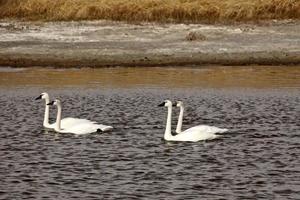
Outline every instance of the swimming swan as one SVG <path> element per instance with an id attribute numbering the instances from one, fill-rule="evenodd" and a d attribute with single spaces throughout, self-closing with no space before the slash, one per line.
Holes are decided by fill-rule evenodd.
<path id="1" fill-rule="evenodd" d="M 40 93 L 42 94 L 34 100 L 45 99 L 46 106 L 45 107 L 45 111 L 43 125 L 45 128 L 54 129 L 56 124 L 55 123 L 51 124 L 49 122 L 49 112 L 50 106 L 48 105 L 46 105 L 50 103 L 50 101 L 49 94 L 45 92 L 44 93 Z M 62 129 L 68 128 L 74 126 L 75 124 L 84 123 L 97 123 L 86 119 L 70 118 L 65 118 L 61 120 L 61 125 Z"/>
<path id="2" fill-rule="evenodd" d="M 183 102 L 181 101 L 177 101 L 176 107 L 180 107 L 180 113 L 178 119 L 177 127 L 176 129 L 176 133 L 179 134 L 189 131 L 194 131 L 198 130 L 200 132 L 204 134 L 210 134 L 223 133 L 228 131 L 228 129 L 222 129 L 217 127 L 205 125 L 199 125 L 188 129 L 183 132 L 182 131 L 182 127 L 183 115 L 184 109 Z"/>
<path id="3" fill-rule="evenodd" d="M 63 133 L 71 133 L 80 135 L 83 134 L 87 134 L 95 132 L 104 131 L 108 131 L 112 129 L 113 129 L 113 127 L 100 124 L 92 123 L 84 123 L 74 124 L 73 126 L 63 129 L 61 127 L 61 118 L 62 110 L 61 101 L 57 99 L 47 104 L 48 105 L 56 105 L 57 107 L 57 112 L 56 125 L 54 129 L 56 132 Z"/>
<path id="4" fill-rule="evenodd" d="M 201 130 L 195 129 L 189 129 L 177 135 L 173 136 L 171 133 L 171 127 L 172 107 L 172 102 L 169 100 L 165 100 L 162 104 L 158 105 L 161 107 L 164 106 L 168 108 L 168 112 L 167 119 L 166 127 L 164 135 L 164 139 L 168 141 L 183 141 L 196 142 L 202 140 L 210 140 L 219 137 L 219 135 L 214 134 L 207 132 L 202 132 Z"/>

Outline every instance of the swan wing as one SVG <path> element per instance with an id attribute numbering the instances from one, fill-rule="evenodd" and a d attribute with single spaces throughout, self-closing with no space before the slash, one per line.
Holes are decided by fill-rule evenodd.
<path id="1" fill-rule="evenodd" d="M 64 132 L 68 133 L 79 134 L 77 135 L 87 134 L 95 132 L 97 132 L 97 128 L 98 126 L 94 124 L 90 124 L 82 123 L 83 124 L 78 124 L 72 127 L 64 129 Z"/>
<path id="2" fill-rule="evenodd" d="M 211 140 L 219 137 L 222 135 L 217 135 L 214 133 L 208 131 L 206 130 L 210 130 L 204 127 L 198 128 L 193 128 L 195 127 L 191 128 L 182 132 L 182 133 L 175 136 L 174 135 L 174 140 L 179 141 L 188 141 L 195 142 L 203 140 Z"/>
<path id="3" fill-rule="evenodd" d="M 75 126 L 79 124 L 95 124 L 96 122 L 85 119 L 73 118 L 65 118 L 61 120 L 61 128 L 64 129 L 68 129 Z M 46 127 L 45 125 L 46 128 L 53 129 L 56 127 L 56 121 L 55 123 L 47 125 Z"/>
<path id="4" fill-rule="evenodd" d="M 70 128 L 79 124 L 95 124 L 96 122 L 85 119 L 73 118 L 65 118 L 61 120 L 61 127 L 62 129 L 66 129 Z"/>
<path id="5" fill-rule="evenodd" d="M 187 131 L 198 131 L 202 133 L 209 133 L 213 134 L 218 133 L 223 133 L 228 131 L 228 129 L 224 129 L 213 126 L 203 125 L 197 125 L 199 126 L 192 127 L 186 130 Z"/>
<path id="6" fill-rule="evenodd" d="M 97 132 L 98 132 L 100 128 L 101 131 L 107 131 L 112 129 L 114 127 L 102 125 L 101 124 L 85 123 L 81 123 L 67 129 L 64 129 L 63 132 L 66 133 L 71 133 L 79 135 L 92 133 Z"/>

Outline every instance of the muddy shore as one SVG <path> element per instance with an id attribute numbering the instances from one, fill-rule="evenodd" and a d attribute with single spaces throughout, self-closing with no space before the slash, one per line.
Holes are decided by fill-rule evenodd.
<path id="1" fill-rule="evenodd" d="M 195 65 L 278 65 L 300 65 L 300 21 L 287 21 L 271 22 L 258 25 L 250 24 L 226 25 L 184 24 L 155 24 L 151 23 L 141 24 L 128 24 L 119 22 L 99 21 L 69 22 L 34 22 L 0 21 L 0 66 L 24 67 L 31 66 L 74 67 L 95 67 L 118 66 L 172 66 Z"/>

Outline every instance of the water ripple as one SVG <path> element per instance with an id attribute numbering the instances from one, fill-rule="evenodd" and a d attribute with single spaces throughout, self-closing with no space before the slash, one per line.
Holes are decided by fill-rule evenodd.
<path id="1" fill-rule="evenodd" d="M 1 114 L 0 119 L 0 180 L 1 178 L 0 195 L 3 199 L 111 199 L 255 199 L 298 199 L 300 181 L 299 158 L 300 153 L 299 122 L 299 98 L 297 94 L 279 90 L 271 92 L 259 91 L 246 92 L 238 90 L 227 91 L 217 90 L 188 90 L 146 89 L 142 90 L 134 89 L 125 90 L 71 89 L 49 90 L 50 95 L 63 97 L 63 115 L 92 119 L 115 127 L 114 131 L 110 133 L 77 136 L 70 134 L 59 134 L 42 128 L 42 120 L 44 103 L 32 101 L 41 91 L 37 87 L 23 90 L 8 91 L 2 88 L 0 99 Z M 155 106 L 165 98 L 180 99 L 186 102 L 186 110 L 184 122 L 184 128 L 200 124 L 206 124 L 229 128 L 230 132 L 220 139 L 213 141 L 193 143 L 166 142 L 162 139 L 165 125 L 166 109 Z M 51 119 L 55 119 L 54 109 L 51 113 Z M 174 117 L 173 123 L 174 127 L 178 117 Z M 175 110 L 174 116 L 179 113 Z"/>

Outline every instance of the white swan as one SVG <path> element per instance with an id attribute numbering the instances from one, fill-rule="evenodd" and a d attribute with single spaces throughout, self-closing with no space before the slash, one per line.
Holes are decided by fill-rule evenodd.
<path id="1" fill-rule="evenodd" d="M 210 140 L 218 137 L 220 136 L 209 132 L 204 132 L 200 130 L 196 129 L 192 129 L 184 131 L 177 135 L 173 136 L 171 133 L 171 127 L 172 107 L 172 103 L 170 100 L 166 100 L 161 104 L 158 106 L 164 106 L 168 108 L 168 113 L 166 127 L 164 135 L 164 139 L 168 141 L 183 141 L 196 142 L 202 140 Z"/>
<path id="2" fill-rule="evenodd" d="M 45 92 L 44 93 L 40 93 L 42 94 L 34 100 L 45 99 L 45 112 L 44 116 L 43 125 L 45 128 L 54 129 L 56 125 L 55 123 L 51 124 L 49 122 L 49 112 L 50 106 L 48 105 L 46 105 L 50 103 L 50 101 L 49 94 Z M 61 126 L 63 129 L 71 127 L 75 125 L 75 124 L 84 123 L 97 123 L 86 119 L 70 118 L 65 118 L 61 120 Z"/>
<path id="3" fill-rule="evenodd" d="M 184 109 L 183 102 L 181 101 L 177 101 L 176 107 L 180 107 L 180 111 L 178 119 L 178 121 L 176 129 L 176 133 L 179 134 L 186 132 L 193 131 L 198 131 L 204 134 L 210 134 L 223 133 L 228 131 L 228 129 L 223 129 L 213 126 L 203 125 L 199 125 L 188 129 L 183 132 L 182 131 L 182 127 L 183 115 Z M 219 134 L 217 137 L 220 136 Z"/>
<path id="4" fill-rule="evenodd" d="M 87 134 L 95 132 L 104 131 L 108 131 L 112 129 L 113 129 L 113 127 L 100 124 L 92 123 L 82 123 L 76 124 L 70 127 L 63 129 L 61 127 L 61 120 L 62 108 L 60 100 L 57 99 L 47 104 L 48 105 L 56 105 L 57 107 L 57 112 L 56 125 L 54 129 L 56 132 L 63 133 L 71 133 L 80 135 L 83 134 Z"/>

